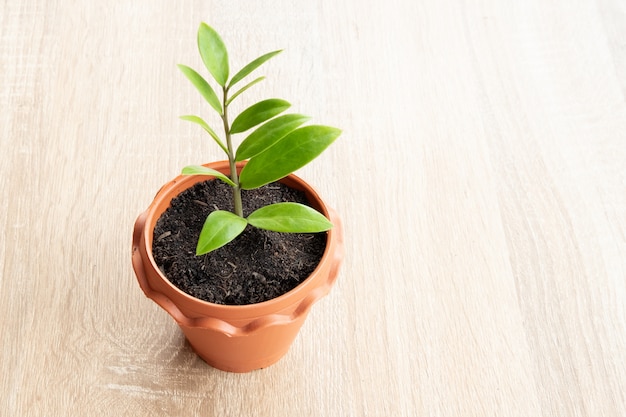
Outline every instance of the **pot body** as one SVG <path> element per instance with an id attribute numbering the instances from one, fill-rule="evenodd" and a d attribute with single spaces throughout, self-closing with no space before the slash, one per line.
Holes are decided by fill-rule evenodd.
<path id="1" fill-rule="evenodd" d="M 156 264 L 152 255 L 153 232 L 157 220 L 170 205 L 170 201 L 183 191 L 197 183 L 212 178 L 208 176 L 179 176 L 162 187 L 147 210 L 139 216 L 135 224 L 133 236 L 132 264 L 140 286 L 144 293 L 169 313 L 179 325 L 195 352 L 211 366 L 225 371 L 244 372 L 266 367 L 276 362 L 286 354 L 313 304 L 327 293 L 335 282 L 344 253 L 341 221 L 335 211 L 325 205 L 314 189 L 293 174 L 280 181 L 293 188 L 304 191 L 312 206 L 330 219 L 334 226 L 328 233 L 327 245 L 320 263 L 310 276 L 294 289 L 276 298 L 261 303 L 241 306 L 229 306 L 210 303 L 196 298 L 180 290 L 165 277 Z M 228 161 L 222 161 L 204 165 L 226 174 L 230 173 Z M 238 171 L 243 167 L 242 163 L 237 165 Z"/>

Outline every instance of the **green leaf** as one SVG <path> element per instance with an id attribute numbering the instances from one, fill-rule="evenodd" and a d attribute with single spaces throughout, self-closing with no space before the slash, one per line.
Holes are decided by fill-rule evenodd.
<path id="1" fill-rule="evenodd" d="M 278 50 L 263 55 L 260 57 L 252 61 L 236 74 L 234 75 L 229 84 L 229 88 L 235 84 L 240 81 L 265 62 L 279 53 L 283 50 Z"/>
<path id="2" fill-rule="evenodd" d="M 222 107 L 219 99 L 213 89 L 203 77 L 190 67 L 180 64 L 178 66 L 184 74 L 193 84 L 196 88 L 202 95 L 209 104 L 220 114 L 222 114 Z"/>
<path id="3" fill-rule="evenodd" d="M 184 175 L 203 175 L 212 176 L 217 178 L 221 180 L 234 187 L 235 187 L 235 184 L 229 177 L 222 173 L 213 169 L 204 166 L 196 165 L 191 165 L 183 168 L 182 173 Z"/>
<path id="4" fill-rule="evenodd" d="M 186 115 L 179 117 L 183 120 L 189 121 L 197 124 L 201 126 L 204 130 L 210 134 L 210 135 L 226 154 L 228 154 L 228 150 L 227 148 L 220 139 L 218 135 L 214 131 L 203 119 L 198 116 L 192 115 Z"/>
<path id="5" fill-rule="evenodd" d="M 227 100 L 226 105 L 227 106 L 237 97 L 251 87 L 261 81 L 265 79 L 265 77 L 259 77 L 246 85 L 239 90 Z"/>
<path id="6" fill-rule="evenodd" d="M 242 161 L 253 157 L 269 148 L 310 119 L 308 116 L 297 114 L 287 114 L 269 121 L 258 128 L 245 139 L 238 147 L 236 157 L 236 161 Z"/>
<path id="7" fill-rule="evenodd" d="M 196 251 L 196 255 L 202 255 L 212 251 L 221 247 L 232 241 L 243 232 L 247 224 L 247 220 L 228 211 L 219 210 L 210 213 L 205 222 L 199 236 Z"/>
<path id="8" fill-rule="evenodd" d="M 332 127 L 316 125 L 302 127 L 293 131 L 273 146 L 249 160 L 240 173 L 240 186 L 244 189 L 254 189 L 284 177 L 305 165 L 317 157 L 341 134 L 341 130 Z"/>
<path id="9" fill-rule="evenodd" d="M 233 122 L 230 131 L 232 133 L 238 133 L 243 132 L 275 116 L 290 107 L 290 103 L 280 99 L 267 99 L 251 106 L 238 115 Z"/>
<path id="10" fill-rule="evenodd" d="M 323 215 L 312 208 L 302 204 L 296 203 L 286 202 L 265 206 L 253 212 L 248 218 L 248 223 L 255 227 L 271 231 L 293 233 L 314 233 L 328 230 L 333 227 L 332 223 Z"/>
<path id="11" fill-rule="evenodd" d="M 223 41 L 217 32 L 205 23 L 202 23 L 199 28 L 197 40 L 200 54 L 205 65 L 216 81 L 223 87 L 226 85 L 229 73 L 228 55 L 226 47 Z"/>

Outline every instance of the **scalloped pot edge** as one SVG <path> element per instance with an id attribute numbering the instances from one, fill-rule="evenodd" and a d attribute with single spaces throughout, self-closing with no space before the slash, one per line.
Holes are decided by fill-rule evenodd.
<path id="1" fill-rule="evenodd" d="M 210 303 L 186 294 L 169 282 L 156 265 L 151 252 L 154 226 L 159 217 L 169 206 L 172 199 L 186 189 L 211 177 L 205 176 L 179 176 L 162 187 L 147 210 L 138 217 L 134 227 L 133 237 L 132 264 L 140 286 L 144 293 L 170 314 L 179 325 L 195 352 L 210 365 L 223 370 L 234 372 L 246 372 L 273 364 L 286 354 L 313 304 L 329 292 L 336 279 L 344 256 L 343 235 L 341 220 L 337 213 L 326 205 L 313 188 L 297 176 L 292 174 L 280 181 L 291 187 L 304 191 L 312 205 L 330 219 L 334 226 L 328 233 L 327 245 L 320 263 L 310 276 L 294 289 L 274 299 L 261 303 L 242 306 L 229 306 Z M 203 165 L 224 173 L 229 174 L 228 160 Z M 241 170 L 245 163 L 238 163 L 236 169 Z"/>

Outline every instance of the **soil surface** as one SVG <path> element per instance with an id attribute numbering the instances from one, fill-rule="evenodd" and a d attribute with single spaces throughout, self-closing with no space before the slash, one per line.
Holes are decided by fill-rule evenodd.
<path id="1" fill-rule="evenodd" d="M 225 246 L 207 254 L 195 256 L 196 242 L 208 213 L 218 209 L 232 211 L 232 189 L 221 181 L 211 180 L 201 182 L 186 190 L 172 200 L 171 205 L 162 215 L 155 226 L 153 244 L 153 256 L 158 266 L 168 279 L 181 290 L 197 298 L 218 304 L 241 305 L 263 302 L 279 296 L 291 290 L 310 275 L 320 261 L 326 245 L 326 233 L 308 234 L 298 234 L 271 232 L 248 226 L 240 236 Z M 276 182 L 254 190 L 243 190 L 242 195 L 244 216 L 265 205 L 280 202 L 297 202 L 308 204 L 303 193 Z"/>

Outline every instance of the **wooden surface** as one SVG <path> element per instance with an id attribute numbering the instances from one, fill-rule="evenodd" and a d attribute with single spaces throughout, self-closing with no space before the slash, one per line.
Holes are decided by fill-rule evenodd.
<path id="1" fill-rule="evenodd" d="M 626 6 L 622 0 L 432 1 L 162 1 L 154 0 L 91 2 L 6 0 L 0 4 L 0 312 L 1 327 L 0 414 L 10 416 L 616 416 L 626 416 Z M 282 97 L 318 122 L 342 127 L 344 134 L 321 158 L 299 172 L 343 215 L 348 254 L 336 287 L 313 310 L 287 357 L 273 367 L 241 376 L 212 369 L 194 355 L 171 318 L 141 293 L 130 265 L 131 225 L 161 185 L 176 175 L 184 165 L 222 159 L 216 146 L 197 127 L 178 119 L 181 114 L 211 112 L 174 64 L 183 63 L 200 68 L 194 37 L 201 20 L 211 23 L 227 41 L 234 69 L 266 51 L 286 49 L 260 72 L 268 76 L 241 105 L 257 98 Z"/>

